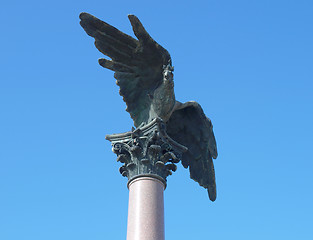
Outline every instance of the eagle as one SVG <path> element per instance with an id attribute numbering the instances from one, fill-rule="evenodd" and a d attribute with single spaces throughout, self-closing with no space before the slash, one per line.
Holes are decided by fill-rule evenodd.
<path id="1" fill-rule="evenodd" d="M 120 31 L 116 28 L 87 13 L 80 13 L 80 24 L 89 36 L 94 37 L 96 49 L 111 59 L 103 58 L 99 58 L 99 64 L 103 67 L 115 72 L 114 76 L 116 83 L 120 88 L 119 92 L 127 106 L 126 110 L 130 115 L 134 122 L 135 127 L 140 127 L 148 123 L 157 117 L 162 119 L 166 124 L 166 133 L 174 140 L 188 148 L 187 152 L 183 154 L 181 161 L 183 166 L 189 169 L 191 179 L 195 180 L 201 186 L 207 189 L 210 200 L 215 202 L 216 196 L 216 186 L 214 165 L 212 159 L 217 159 L 217 148 L 211 120 L 205 115 L 202 108 L 197 102 L 191 101 L 184 103 L 177 101 L 174 92 L 173 69 L 171 57 L 167 50 L 157 43 L 148 33 L 135 15 L 128 15 L 136 39 Z"/>

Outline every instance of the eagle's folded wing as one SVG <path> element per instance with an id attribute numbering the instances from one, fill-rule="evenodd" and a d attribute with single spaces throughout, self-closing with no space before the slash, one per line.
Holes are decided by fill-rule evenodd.
<path id="1" fill-rule="evenodd" d="M 170 137 L 179 143 L 187 147 L 188 151 L 182 155 L 182 163 L 185 168 L 189 167 L 190 175 L 191 178 L 196 181 L 202 186 L 208 190 L 210 200 L 214 201 L 216 198 L 216 189 L 214 165 L 212 159 L 217 157 L 217 152 L 216 143 L 213 131 L 213 127 L 211 121 L 205 115 L 200 105 L 195 102 L 188 102 L 180 106 L 179 109 L 173 112 L 171 117 L 167 123 L 167 132 Z"/>

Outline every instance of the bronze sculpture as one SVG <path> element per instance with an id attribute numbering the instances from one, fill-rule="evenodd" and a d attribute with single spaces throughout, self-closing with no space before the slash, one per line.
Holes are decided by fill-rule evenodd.
<path id="1" fill-rule="evenodd" d="M 150 37 L 137 17 L 133 15 L 128 16 L 137 40 L 106 23 L 87 13 L 80 13 L 80 23 L 88 35 L 95 38 L 95 45 L 99 51 L 113 60 L 109 60 L 102 58 L 98 60 L 100 65 L 115 72 L 114 75 L 117 84 L 120 88 L 120 93 L 127 106 L 126 111 L 129 112 L 134 122 L 135 127 L 139 128 L 146 125 L 156 118 L 162 119 L 166 124 L 166 132 L 171 138 L 189 149 L 182 156 L 182 164 L 185 168 L 189 167 L 190 173 L 190 177 L 208 190 L 210 200 L 214 201 L 216 198 L 216 192 L 215 173 L 212 158 L 217 159 L 217 149 L 211 121 L 205 115 L 200 105 L 193 101 L 182 103 L 175 100 L 172 62 L 169 52 L 161 46 Z"/>

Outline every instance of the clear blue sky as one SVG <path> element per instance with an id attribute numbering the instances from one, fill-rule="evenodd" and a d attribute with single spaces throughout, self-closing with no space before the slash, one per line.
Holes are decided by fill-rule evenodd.
<path id="1" fill-rule="evenodd" d="M 197 100 L 212 120 L 218 145 L 219 157 L 215 162 L 218 192 L 218 199 L 213 203 L 208 200 L 207 192 L 190 179 L 188 171 L 179 166 L 178 171 L 168 178 L 168 187 L 165 192 L 166 239 L 262 240 L 293 239 L 313 240 L 313 31 L 313 1 L 305 0 L 187 1 L 86 1 L 19 1 L 1 1 L 0 12 L 0 193 L 0 240 L 82 240 L 125 239 L 126 231 L 128 195 L 127 182 L 117 171 L 120 166 L 111 150 L 110 143 L 104 139 L 105 135 L 130 130 L 132 123 L 113 78 L 113 73 L 99 66 L 96 60 L 102 56 L 93 45 L 93 41 L 79 25 L 79 13 L 85 11 L 97 16 L 127 33 L 132 34 L 127 14 L 131 13 L 138 16 L 152 36 L 171 53 L 175 70 L 176 98 L 181 101 Z"/>

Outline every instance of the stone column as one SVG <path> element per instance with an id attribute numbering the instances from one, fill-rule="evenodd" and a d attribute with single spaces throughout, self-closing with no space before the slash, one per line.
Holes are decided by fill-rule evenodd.
<path id="1" fill-rule="evenodd" d="M 128 215 L 127 236 L 127 240 L 137 240 L 141 239 L 152 240 L 164 240 L 164 201 L 163 197 L 164 185 L 161 181 L 155 178 L 147 177 L 142 177 L 135 179 L 129 183 L 129 198 Z"/>
<path id="2" fill-rule="evenodd" d="M 127 235 L 127 240 L 164 240 L 164 207 L 163 192 L 166 187 L 167 177 L 177 168 L 175 164 L 180 161 L 182 153 L 188 149 L 173 140 L 166 134 L 166 127 L 162 120 L 158 118 L 148 124 L 128 132 L 120 134 L 107 135 L 106 139 L 112 142 L 113 152 L 117 154 L 117 161 L 124 164 L 120 168 L 120 172 L 123 176 L 128 178 L 129 198 L 128 220 Z"/>

